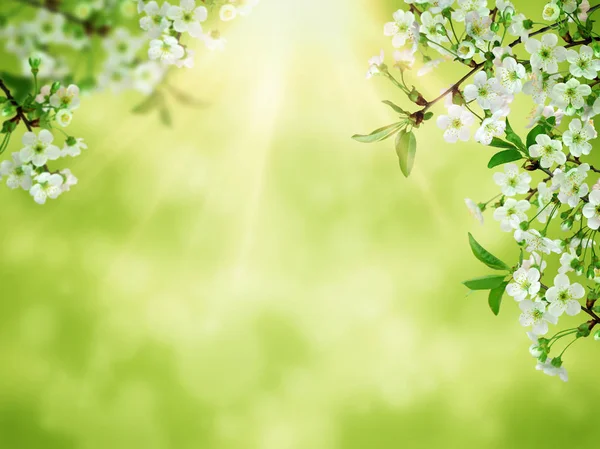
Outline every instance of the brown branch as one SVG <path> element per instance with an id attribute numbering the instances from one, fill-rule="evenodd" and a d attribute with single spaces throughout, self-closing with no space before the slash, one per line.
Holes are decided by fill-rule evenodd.
<path id="1" fill-rule="evenodd" d="M 0 79 L 0 90 L 2 90 L 8 99 L 13 105 L 17 106 L 16 112 L 17 114 L 12 120 L 18 123 L 21 119 L 27 128 L 31 132 L 33 127 L 32 123 L 27 118 L 22 108 L 18 103 L 2 79 Z"/>

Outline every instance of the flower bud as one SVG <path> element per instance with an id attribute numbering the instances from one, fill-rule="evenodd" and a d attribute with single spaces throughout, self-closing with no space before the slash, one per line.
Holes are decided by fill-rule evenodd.
<path id="1" fill-rule="evenodd" d="M 525 221 L 524 221 L 520 223 L 519 226 L 521 230 L 526 231 L 528 228 L 529 230 L 529 222 Z"/>
<path id="2" fill-rule="evenodd" d="M 594 340 L 599 341 L 600 341 L 600 329 L 598 330 L 594 333 Z"/>
<path id="3" fill-rule="evenodd" d="M 4 117 L 11 117 L 15 115 L 17 108 L 16 110 L 16 106 L 11 103 L 8 104 L 3 107 L 1 114 Z"/>
<path id="4" fill-rule="evenodd" d="M 587 279 L 592 280 L 596 277 L 595 272 L 593 265 L 589 265 L 591 266 L 588 266 L 586 274 Z"/>
<path id="5" fill-rule="evenodd" d="M 578 325 L 576 336 L 578 338 L 585 337 L 589 336 L 591 332 L 590 329 L 590 325 L 587 321 L 579 326 Z"/>
<path id="6" fill-rule="evenodd" d="M 558 368 L 562 366 L 562 360 L 560 356 L 558 357 L 556 357 L 552 360 L 551 365 Z"/>
<path id="7" fill-rule="evenodd" d="M 563 231 L 567 231 L 571 229 L 573 225 L 573 220 L 571 219 L 567 219 L 561 223 L 561 230 Z"/>
<path id="8" fill-rule="evenodd" d="M 579 212 L 578 212 L 573 216 L 574 220 L 580 222 L 582 218 L 582 214 Z"/>
<path id="9" fill-rule="evenodd" d="M 580 276 L 581 275 L 582 275 L 584 271 L 584 267 L 581 265 L 579 265 L 575 270 L 576 275 Z"/>
<path id="10" fill-rule="evenodd" d="M 529 19 L 525 19 L 527 20 L 523 20 L 523 25 L 524 29 L 529 30 L 533 28 L 533 21 Z"/>

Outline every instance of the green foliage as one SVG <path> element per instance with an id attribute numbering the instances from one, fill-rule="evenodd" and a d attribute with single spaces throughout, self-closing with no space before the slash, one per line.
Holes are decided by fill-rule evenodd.
<path id="1" fill-rule="evenodd" d="M 509 149 L 497 153 L 493 156 L 488 163 L 488 168 L 492 168 L 500 165 L 518 160 L 523 158 L 523 154 L 515 149 Z"/>
<path id="2" fill-rule="evenodd" d="M 497 287 L 502 284 L 506 276 L 504 275 L 487 275 L 480 277 L 471 279 L 463 282 L 465 286 L 472 290 L 486 290 L 493 289 Z"/>
<path id="3" fill-rule="evenodd" d="M 510 271 L 510 267 L 505 263 L 490 253 L 486 250 L 475 240 L 473 236 L 469 232 L 469 241 L 471 249 L 476 258 L 482 262 L 489 267 L 496 270 L 503 270 Z"/>
<path id="4" fill-rule="evenodd" d="M 400 168 L 405 177 L 409 176 L 412 170 L 414 163 L 416 152 L 416 139 L 414 133 L 411 131 L 402 130 L 397 134 L 395 144 L 396 152 L 398 156 Z"/>
<path id="5" fill-rule="evenodd" d="M 523 151 L 527 151 L 522 140 L 513 130 L 507 117 L 506 122 L 506 128 L 505 132 L 506 134 L 506 139 L 513 144 L 519 149 Z"/>
<path id="6" fill-rule="evenodd" d="M 401 128 L 402 124 L 400 121 L 396 123 L 392 124 L 375 130 L 371 133 L 367 135 L 359 135 L 357 134 L 352 136 L 353 139 L 359 142 L 366 143 L 371 143 L 381 141 L 386 139 L 393 135 Z"/>
<path id="7" fill-rule="evenodd" d="M 494 314 L 494 315 L 498 315 L 499 313 L 502 300 L 508 282 L 505 281 L 496 287 L 490 290 L 488 297 L 488 303 L 490 308 Z"/>
<path id="8" fill-rule="evenodd" d="M 492 142 L 491 140 L 490 146 L 499 148 L 516 149 L 516 147 L 512 144 L 496 137 L 493 137 Z"/>

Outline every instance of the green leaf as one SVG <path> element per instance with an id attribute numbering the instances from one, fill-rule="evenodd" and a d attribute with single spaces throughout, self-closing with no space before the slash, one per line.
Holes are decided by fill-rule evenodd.
<path id="1" fill-rule="evenodd" d="M 150 95 L 132 109 L 132 112 L 136 114 L 142 114 L 146 113 L 150 111 L 162 103 L 162 96 L 157 93 L 156 94 Z"/>
<path id="2" fill-rule="evenodd" d="M 526 141 L 527 149 L 533 145 L 536 144 L 536 137 L 541 134 L 545 134 L 546 132 L 546 127 L 540 124 L 538 124 L 538 125 L 531 129 L 526 138 Z"/>
<path id="3" fill-rule="evenodd" d="M 463 282 L 465 286 L 472 290 L 486 290 L 493 289 L 497 287 L 504 282 L 506 275 L 489 275 L 471 279 Z"/>
<path id="4" fill-rule="evenodd" d="M 493 137 L 492 142 L 491 140 L 490 146 L 500 148 L 516 149 L 516 147 L 512 144 L 496 137 Z"/>
<path id="5" fill-rule="evenodd" d="M 509 149 L 497 153 L 493 156 L 488 163 L 488 168 L 492 168 L 506 163 L 515 161 L 523 158 L 523 154 L 515 149 Z"/>
<path id="6" fill-rule="evenodd" d="M 389 106 L 396 112 L 399 114 L 404 115 L 409 115 L 408 113 L 398 106 L 392 102 L 388 100 L 384 100 L 383 103 Z"/>
<path id="7" fill-rule="evenodd" d="M 494 288 L 490 290 L 488 297 L 488 302 L 489 306 L 496 317 L 499 313 L 500 307 L 505 290 L 509 282 L 502 282 L 501 284 Z"/>
<path id="8" fill-rule="evenodd" d="M 412 170 L 414 163 L 416 152 L 416 139 L 412 131 L 406 133 L 406 130 L 402 130 L 397 134 L 395 143 L 396 151 L 398 157 L 401 170 L 405 177 L 409 176 Z"/>
<path id="9" fill-rule="evenodd" d="M 489 267 L 496 270 L 505 270 L 510 271 L 510 267 L 505 263 L 500 260 L 486 250 L 475 240 L 473 236 L 470 233 L 468 233 L 470 246 L 475 257 Z"/>
<path id="10" fill-rule="evenodd" d="M 381 141 L 393 135 L 399 130 L 401 126 L 400 122 L 377 129 L 368 135 L 355 135 L 351 137 L 355 140 L 364 143 L 369 143 Z"/>
<path id="11" fill-rule="evenodd" d="M 16 76 L 6 72 L 0 72 L 0 77 L 6 84 L 9 88 L 13 97 L 19 102 L 20 102 L 32 91 L 33 87 L 33 80 L 29 77 Z"/>
<path id="12" fill-rule="evenodd" d="M 505 131 L 507 140 L 512 143 L 520 149 L 525 151 L 525 148 L 522 139 L 515 133 L 510 125 L 508 118 L 507 117 L 506 124 L 506 129 Z"/>
<path id="13" fill-rule="evenodd" d="M 172 126 L 172 120 L 171 115 L 167 107 L 163 106 L 160 110 L 160 116 L 161 122 L 165 125 L 169 127 Z"/>

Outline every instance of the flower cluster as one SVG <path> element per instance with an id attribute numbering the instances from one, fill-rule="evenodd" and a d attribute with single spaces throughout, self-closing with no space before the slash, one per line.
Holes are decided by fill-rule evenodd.
<path id="1" fill-rule="evenodd" d="M 4 136 L 0 145 L 0 155 L 6 150 L 19 124 L 24 124 L 27 130 L 21 138 L 22 145 L 19 151 L 13 153 L 11 158 L 0 163 L 0 179 L 5 179 L 6 185 L 12 189 L 27 190 L 37 204 L 45 204 L 48 199 L 55 199 L 79 182 L 68 168 L 53 171 L 48 164 L 62 158 L 79 156 L 87 147 L 82 138 L 76 138 L 66 133 L 63 129 L 68 127 L 73 118 L 73 113 L 80 106 L 79 89 L 76 85 L 63 86 L 58 82 L 42 87 L 38 93 L 35 86 L 36 97 L 29 93 L 23 100 L 17 99 L 5 83 L 0 79 L 0 88 L 5 95 L 0 100 L 3 107 L 2 114 L 6 119 L 3 124 L 1 132 Z M 58 130 L 65 136 L 63 147 L 59 148 L 56 144 L 53 131 Z M 31 69 L 35 79 L 40 64 L 40 60 L 30 59 Z M 33 128 L 41 128 L 36 133 Z"/>
<path id="2" fill-rule="evenodd" d="M 389 101 L 385 101 L 399 116 L 399 120 L 370 134 L 353 136 L 360 142 L 375 142 L 396 135 L 396 148 L 403 173 L 408 176 L 415 160 L 416 142 L 414 131 L 433 117 L 432 106 L 443 103 L 446 110 L 435 119 L 447 143 L 473 140 L 485 146 L 501 149 L 490 157 L 488 168 L 496 170 L 491 176 L 500 193 L 486 203 L 464 200 L 470 212 L 483 224 L 486 209 L 493 209 L 493 216 L 502 231 L 512 234 L 520 254 L 518 262 L 509 265 L 489 253 L 470 235 L 469 240 L 474 255 L 487 266 L 505 273 L 477 278 L 464 282 L 471 290 L 489 290 L 489 306 L 497 315 L 504 293 L 513 298 L 520 310 L 519 322 L 529 329 L 528 335 L 534 341 L 529 351 L 537 360 L 537 370 L 567 380 L 562 356 L 572 343 L 591 334 L 600 323 L 600 306 L 595 304 L 600 294 L 600 253 L 596 253 L 598 230 L 600 226 L 600 180 L 594 177 L 600 170 L 582 159 L 590 155 L 597 135 L 593 119 L 600 114 L 600 35 L 594 29 L 593 15 L 600 5 L 591 7 L 587 0 L 551 0 L 533 19 L 526 18 L 509 0 L 440 0 L 436 1 L 404 0 L 409 10 L 398 10 L 384 27 L 384 34 L 392 39 L 394 63 L 391 68 L 385 64 L 383 51 L 369 61 L 367 77 L 382 76 L 392 82 L 419 109 L 410 111 Z M 420 77 L 446 62 L 464 65 L 466 72 L 463 77 L 433 99 L 427 100 L 407 79 L 418 58 L 423 60 L 415 74 Z M 512 105 L 517 95 L 529 98 L 533 109 L 528 129 L 514 130 L 509 120 Z M 586 321 L 570 327 L 566 318 L 586 314 Z M 560 322 L 568 326 L 548 337 L 550 329 Z M 564 338 L 572 339 L 560 351 L 556 344 Z M 553 272 L 549 268 L 553 263 L 560 266 Z M 600 330 L 596 330 L 594 337 L 600 340 Z"/>

